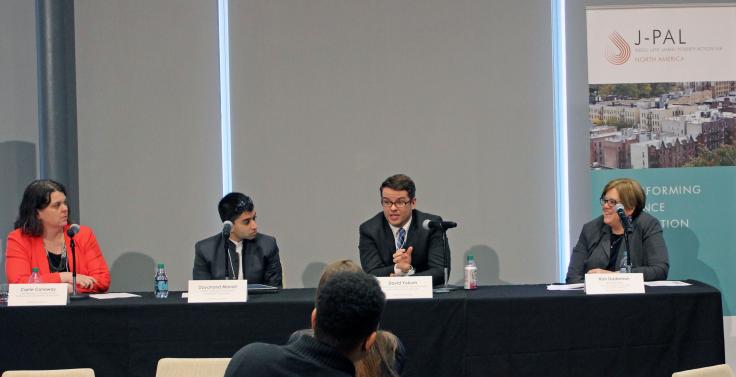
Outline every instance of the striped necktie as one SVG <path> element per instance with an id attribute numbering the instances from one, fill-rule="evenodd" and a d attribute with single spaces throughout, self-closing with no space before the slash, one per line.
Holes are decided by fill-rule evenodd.
<path id="1" fill-rule="evenodd" d="M 406 234 L 406 232 L 404 228 L 400 228 L 398 231 L 397 235 L 396 244 L 396 249 L 402 249 L 404 246 Z"/>

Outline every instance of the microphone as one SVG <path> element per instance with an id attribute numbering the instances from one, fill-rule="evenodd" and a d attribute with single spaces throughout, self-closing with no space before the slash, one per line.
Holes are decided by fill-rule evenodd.
<path id="1" fill-rule="evenodd" d="M 449 264 L 450 260 L 446 237 L 446 230 L 448 229 L 458 227 L 456 222 L 425 219 L 422 224 L 423 229 L 427 230 L 434 229 L 439 229 L 442 236 L 442 251 L 443 261 L 444 283 L 442 287 L 433 288 L 433 293 L 447 293 L 459 288 L 448 285 L 449 272 Z"/>
<path id="2" fill-rule="evenodd" d="M 72 238 L 79 232 L 80 228 L 81 227 L 77 224 L 72 224 L 67 231 L 67 235 L 71 238 Z"/>
<path id="3" fill-rule="evenodd" d="M 229 242 L 228 241 L 231 232 L 234 225 L 231 221 L 228 220 L 223 222 L 222 232 L 223 242 L 223 250 L 225 254 L 225 275 L 226 275 L 225 279 L 229 279 L 228 271 L 233 271 L 233 280 L 237 276 L 234 272 L 232 262 L 230 259 L 230 251 L 228 247 Z"/>
<path id="4" fill-rule="evenodd" d="M 453 228 L 457 227 L 457 222 L 432 220 L 427 219 L 422 223 L 422 227 L 426 230 L 435 229 L 442 229 L 444 230 Z"/>
<path id="5" fill-rule="evenodd" d="M 224 238 L 229 238 L 231 231 L 233 227 L 233 224 L 230 220 L 223 222 L 222 234 Z"/>
<path id="6" fill-rule="evenodd" d="M 620 203 L 619 203 L 614 207 L 626 232 L 631 233 L 632 231 L 630 222 L 630 218 L 625 214 L 624 206 Z"/>
<path id="7" fill-rule="evenodd" d="M 72 300 L 76 300 L 88 298 L 89 296 L 85 294 L 79 294 L 77 291 L 77 276 L 76 253 L 76 246 L 75 242 L 74 237 L 80 230 L 80 226 L 77 224 L 71 224 L 69 228 L 66 233 L 70 238 L 70 243 L 72 258 L 72 294 L 68 297 Z"/>
<path id="8" fill-rule="evenodd" d="M 630 252 L 629 239 L 628 234 L 633 233 L 633 230 L 631 224 L 630 219 L 625 213 L 624 206 L 620 203 L 619 203 L 614 207 L 619 217 L 624 228 L 624 234 L 623 234 L 625 246 L 623 259 L 621 268 L 621 272 L 625 272 L 628 273 L 632 272 L 632 265 L 629 252 Z"/>

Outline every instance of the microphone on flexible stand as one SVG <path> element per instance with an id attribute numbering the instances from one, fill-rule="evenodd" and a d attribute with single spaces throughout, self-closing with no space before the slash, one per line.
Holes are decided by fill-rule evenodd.
<path id="1" fill-rule="evenodd" d="M 630 273 L 632 269 L 632 265 L 630 260 L 629 243 L 629 234 L 633 232 L 631 223 L 631 219 L 626 215 L 624 207 L 620 202 L 614 208 L 619 217 L 621 223 L 624 228 L 624 232 L 623 236 L 625 245 L 624 256 L 621 267 L 620 272 Z"/>
<path id="2" fill-rule="evenodd" d="M 73 289 L 70 298 L 72 300 L 76 300 L 87 299 L 89 296 L 86 294 L 81 294 L 77 292 L 77 277 L 76 254 L 76 247 L 74 237 L 80 230 L 80 226 L 77 224 L 72 224 L 66 232 L 70 239 L 70 244 L 72 256 L 72 285 Z"/>
<path id="3" fill-rule="evenodd" d="M 222 230 L 223 246 L 225 254 L 225 278 L 228 279 L 228 273 L 231 269 L 234 271 L 234 267 L 230 266 L 230 259 L 228 243 L 231 232 L 234 224 L 228 220 L 223 222 Z M 235 277 L 233 275 L 233 280 Z"/>
<path id="4" fill-rule="evenodd" d="M 460 287 L 448 285 L 448 280 L 449 276 L 448 265 L 449 259 L 447 247 L 446 230 L 457 227 L 457 223 L 449 221 L 433 220 L 427 219 L 423 221 L 422 226 L 425 230 L 436 229 L 440 229 L 442 236 L 443 257 L 444 271 L 444 284 L 442 287 L 434 288 L 433 293 L 448 293 L 459 288 Z"/>
<path id="5" fill-rule="evenodd" d="M 457 227 L 457 223 L 455 222 L 450 221 L 430 220 L 428 219 L 423 222 L 423 226 L 425 230 L 434 229 L 440 229 L 444 230 L 453 228 Z"/>
<path id="6" fill-rule="evenodd" d="M 633 231 L 631 225 L 631 219 L 625 214 L 625 210 L 623 204 L 619 203 L 614 207 L 621 221 L 622 225 L 624 228 L 626 233 L 632 233 Z"/>

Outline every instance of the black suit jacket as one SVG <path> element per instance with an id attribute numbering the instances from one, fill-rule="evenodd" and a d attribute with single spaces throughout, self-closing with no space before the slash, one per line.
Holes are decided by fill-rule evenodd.
<path id="1" fill-rule="evenodd" d="M 447 265 L 449 277 L 450 257 L 449 243 L 446 243 L 447 251 L 447 259 L 443 257 L 442 235 L 441 231 L 436 229 L 428 230 L 423 229 L 422 224 L 426 219 L 441 221 L 441 217 L 416 210 L 413 210 L 411 223 L 407 235 L 406 248 L 413 246 L 412 259 L 412 265 L 415 270 L 415 276 L 432 276 L 434 285 L 444 284 L 444 266 Z M 394 271 L 393 255 L 396 250 L 394 236 L 382 211 L 359 226 L 359 251 L 362 268 L 368 273 L 377 276 L 390 276 Z"/>
<path id="2" fill-rule="evenodd" d="M 632 222 L 633 233 L 629 234 L 630 256 L 632 264 L 632 272 L 644 274 L 644 281 L 663 280 L 667 278 L 669 268 L 668 253 L 661 226 L 658 220 L 645 212 L 641 212 Z M 577 243 L 573 250 L 566 278 L 566 283 L 582 283 L 586 272 L 595 268 L 606 269 L 610 259 L 611 228 L 603 222 L 603 215 L 584 225 Z M 623 258 L 623 245 L 622 243 L 615 266 L 620 266 Z"/>
<path id="3" fill-rule="evenodd" d="M 245 267 L 244 276 L 248 283 L 264 284 L 277 287 L 282 287 L 282 269 L 279 256 L 279 250 L 274 237 L 258 233 L 254 240 L 244 240 L 243 251 L 243 259 Z M 230 258 L 228 260 L 223 246 L 224 238 L 219 234 L 200 241 L 195 244 L 195 256 L 193 270 L 193 280 L 218 280 L 233 276 L 233 271 L 237 271 L 240 267 L 234 243 L 228 241 Z"/>

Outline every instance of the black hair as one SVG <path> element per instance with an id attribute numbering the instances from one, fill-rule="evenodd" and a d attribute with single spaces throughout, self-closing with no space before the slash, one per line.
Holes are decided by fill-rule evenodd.
<path id="1" fill-rule="evenodd" d="M 218 210 L 221 221 L 229 221 L 233 222 L 244 212 L 252 212 L 254 208 L 254 204 L 251 198 L 239 192 L 231 192 L 221 199 L 218 205 Z"/>
<path id="2" fill-rule="evenodd" d="M 382 189 L 387 187 L 394 190 L 399 191 L 407 191 L 410 199 L 415 199 L 416 189 L 415 184 L 412 179 L 408 176 L 403 174 L 396 174 L 387 178 L 382 183 L 379 190 L 382 195 Z"/>
<path id="3" fill-rule="evenodd" d="M 363 342 L 372 332 L 376 331 L 385 305 L 385 296 L 375 278 L 363 272 L 338 272 L 329 278 L 320 289 L 316 302 L 316 316 L 315 337 L 319 340 L 330 345 L 342 352 L 348 352 L 353 350 Z"/>
<path id="4" fill-rule="evenodd" d="M 49 206 L 52 192 L 62 192 L 66 197 L 66 192 L 65 188 L 61 183 L 48 179 L 42 179 L 40 180 L 35 180 L 28 185 L 24 191 L 23 197 L 19 209 L 18 216 L 14 224 L 15 229 L 21 229 L 22 234 L 33 236 L 38 236 L 42 235 L 44 230 L 42 222 L 38 219 L 37 212 L 44 209 Z"/>

